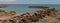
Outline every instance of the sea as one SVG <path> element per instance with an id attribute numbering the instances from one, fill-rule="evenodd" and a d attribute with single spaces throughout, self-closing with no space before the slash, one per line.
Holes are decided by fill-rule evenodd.
<path id="1" fill-rule="evenodd" d="M 29 12 L 31 12 L 36 11 L 41 9 L 35 8 L 29 8 L 29 6 L 49 6 L 57 9 L 60 10 L 60 4 L 0 4 L 0 6 L 4 5 L 8 5 L 8 7 L 4 8 L 0 8 L 0 10 L 12 11 L 16 11 L 17 14 L 21 14 Z"/>

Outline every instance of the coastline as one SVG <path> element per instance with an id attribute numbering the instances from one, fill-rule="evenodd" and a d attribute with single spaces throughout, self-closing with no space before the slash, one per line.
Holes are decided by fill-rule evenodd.
<path id="1" fill-rule="evenodd" d="M 27 13 L 20 14 L 16 16 L 10 16 L 10 18 L 6 18 L 6 19 L 0 19 L 1 21 L 0 21 L 1 23 L 31 23 L 34 22 L 34 23 L 41 23 L 42 22 L 42 23 L 55 23 L 56 21 L 59 21 L 60 18 L 59 18 L 60 16 L 59 15 L 60 15 L 60 13 L 55 8 L 46 8 L 46 9 L 38 10 L 38 11 L 34 11 L 34 12 L 26 12 Z M 12 15 L 15 15 L 16 13 L 15 11 L 12 11 Z M 11 15 L 11 14 L 8 13 L 11 13 L 11 11 L 7 13 L 8 14 Z M 39 21 L 40 18 L 40 21 Z M 1 11 L 2 12 L 2 10 Z M 5 12 L 4 13 L 5 13 Z M 2 14 L 3 15 L 3 14 Z M 7 16 L 8 17 L 8 16 Z M 59 17 L 58 16 L 59 16 Z M 41 20 L 42 19 L 42 20 Z M 6 21 L 6 22 L 5 22 Z"/>

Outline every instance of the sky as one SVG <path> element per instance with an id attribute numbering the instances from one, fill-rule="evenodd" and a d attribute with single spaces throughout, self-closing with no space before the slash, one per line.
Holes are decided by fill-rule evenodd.
<path id="1" fill-rule="evenodd" d="M 12 1 L 0 1 L 0 4 L 60 4 L 60 0 L 14 0 Z"/>

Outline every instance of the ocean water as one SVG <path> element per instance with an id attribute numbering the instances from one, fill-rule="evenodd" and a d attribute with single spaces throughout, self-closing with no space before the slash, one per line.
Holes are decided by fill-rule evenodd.
<path id="1" fill-rule="evenodd" d="M 23 13 L 35 11 L 39 10 L 41 9 L 35 8 L 29 8 L 29 6 L 49 6 L 57 9 L 60 10 L 60 4 L 4 4 L 4 5 L 8 5 L 8 7 L 4 8 L 0 8 L 2 10 L 13 11 L 15 11 L 19 14 L 23 14 Z M 3 5 L 3 4 L 0 5 L 0 6 Z"/>

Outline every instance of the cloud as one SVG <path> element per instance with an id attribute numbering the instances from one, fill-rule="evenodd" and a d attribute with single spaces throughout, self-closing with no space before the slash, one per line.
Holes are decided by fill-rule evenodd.
<path id="1" fill-rule="evenodd" d="M 17 0 L 0 0 L 0 2 L 10 2 L 15 1 Z"/>
<path id="2" fill-rule="evenodd" d="M 8 1 L 2 2 L 4 1 L 0 2 L 0 4 L 60 4 L 60 0 L 14 0 L 16 1 L 12 0 L 14 1 Z"/>

